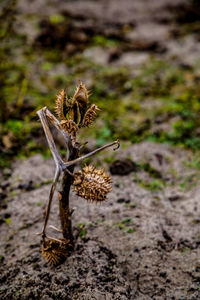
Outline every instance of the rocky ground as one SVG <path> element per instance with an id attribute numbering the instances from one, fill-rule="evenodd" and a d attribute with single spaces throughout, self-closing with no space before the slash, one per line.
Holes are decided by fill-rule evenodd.
<path id="1" fill-rule="evenodd" d="M 104 113 L 103 120 L 97 121 L 97 128 L 103 128 L 103 132 L 98 132 L 87 140 L 93 143 L 87 147 L 95 148 L 95 138 L 100 143 L 120 137 L 123 146 L 114 154 L 111 150 L 94 158 L 93 162 L 104 167 L 112 174 L 113 188 L 106 202 L 99 205 L 89 203 L 72 193 L 71 206 L 76 208 L 73 218 L 74 229 L 83 226 L 78 238 L 75 251 L 62 265 L 52 268 L 43 259 L 40 252 L 40 237 L 36 234 L 41 231 L 44 219 L 44 214 L 54 170 L 54 163 L 51 159 L 35 153 L 40 145 L 46 145 L 39 122 L 31 130 L 31 137 L 35 144 L 27 143 L 30 131 L 23 123 L 13 132 L 12 123 L 6 125 L 0 149 L 10 157 L 23 150 L 34 155 L 23 160 L 19 159 L 3 170 L 0 182 L 0 299 L 46 299 L 151 300 L 173 299 L 178 300 L 193 300 L 200 299 L 200 265 L 199 204 L 200 161 L 198 154 L 180 147 L 141 140 L 151 136 L 149 132 L 162 141 L 180 145 L 195 148 L 199 140 L 199 121 L 193 116 L 199 116 L 199 91 L 198 87 L 199 77 L 198 63 L 200 46 L 199 11 L 197 1 L 171 0 L 150 1 L 138 0 L 61 1 L 19 0 L 17 6 L 16 31 L 20 34 L 27 34 L 27 43 L 35 53 L 24 45 L 29 69 L 20 75 L 24 79 L 16 107 L 9 107 L 5 114 L 15 119 L 22 117 L 28 122 L 27 115 L 35 118 L 37 105 L 46 104 L 43 100 L 47 98 L 49 89 L 55 95 L 57 87 L 82 79 L 93 89 L 94 97 L 96 93 L 101 108 L 108 111 L 109 118 Z M 136 78 L 144 66 L 150 64 L 154 59 L 165 61 L 165 70 L 167 65 L 179 68 L 178 74 L 172 76 L 160 68 L 158 75 L 153 67 L 150 75 L 144 83 Z M 55 196 L 49 224 L 59 227 L 58 202 Z M 22 60 L 22 51 L 16 47 L 16 61 L 20 64 Z M 192 94 L 179 95 L 185 85 Z M 10 86 L 13 95 L 19 93 L 14 88 L 12 74 Z M 56 65 L 52 63 L 55 59 L 49 49 L 56 49 Z M 141 92 L 144 98 L 140 102 L 134 90 Z M 49 234 L 60 236 L 49 227 Z M 182 71 L 185 77 L 184 83 L 179 79 Z M 57 63 L 61 51 L 63 63 Z M 180 101 L 185 114 L 180 115 Z M 109 74 L 113 67 L 118 73 Z M 149 69 L 141 76 L 149 76 Z M 178 99 L 170 98 L 174 92 Z M 194 117 L 194 125 L 188 122 Z M 141 142 L 133 145 L 128 140 L 132 142 Z M 24 130 L 22 136 L 17 135 Z M 63 81 L 63 76 L 69 80 Z"/>

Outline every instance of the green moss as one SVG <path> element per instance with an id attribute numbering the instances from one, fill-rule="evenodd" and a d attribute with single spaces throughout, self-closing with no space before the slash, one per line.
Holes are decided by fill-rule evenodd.
<path id="1" fill-rule="evenodd" d="M 138 183 L 140 186 L 153 192 L 156 191 L 163 190 L 164 186 L 165 186 L 165 182 L 161 179 L 159 179 L 151 180 L 150 177 L 147 181 L 145 178 L 145 180 L 141 178 L 135 173 L 134 174 L 134 182 Z"/>
<path id="2" fill-rule="evenodd" d="M 183 190 L 187 191 L 185 190 L 189 190 L 197 184 L 200 178 L 199 174 L 195 173 L 191 174 L 190 174 L 186 176 L 185 176 L 180 184 L 180 186 Z"/>
<path id="3" fill-rule="evenodd" d="M 136 203 L 132 202 L 130 203 L 125 203 L 126 208 L 128 209 L 132 209 L 136 208 L 137 204 L 136 206 Z"/>
<path id="4" fill-rule="evenodd" d="M 132 221 L 132 219 L 131 218 L 127 218 L 123 220 L 122 219 L 121 223 L 127 225 L 131 223 Z"/>
<path id="5" fill-rule="evenodd" d="M 121 223 L 118 223 L 117 226 L 119 229 L 125 231 L 126 230 L 126 226 Z"/>
<path id="6" fill-rule="evenodd" d="M 47 61 L 43 62 L 41 65 L 41 69 L 46 70 L 44 71 L 48 71 L 52 69 L 53 65 L 53 64 Z"/>
<path id="7" fill-rule="evenodd" d="M 124 232 L 133 233 L 134 231 L 134 229 L 132 228 L 128 228 L 128 231 L 127 228 L 128 227 L 132 224 L 132 219 L 130 218 L 125 218 L 125 219 L 118 223 L 114 224 L 114 226 L 116 226 L 121 230 Z"/>
<path id="8" fill-rule="evenodd" d="M 109 47 L 118 46 L 120 42 L 118 40 L 104 37 L 103 35 L 95 35 L 92 39 L 91 43 L 94 45 L 98 46 Z"/>
<path id="9" fill-rule="evenodd" d="M 143 170 L 148 173 L 151 177 L 160 179 L 162 178 L 162 174 L 159 171 L 152 167 L 150 163 L 149 163 L 143 162 L 145 163 L 137 163 L 138 168 L 142 170 Z"/>
<path id="10" fill-rule="evenodd" d="M 183 160 L 183 164 L 188 168 L 191 169 L 189 168 L 193 168 L 199 170 L 200 168 L 200 156 L 199 152 L 198 152 L 194 154 L 189 161 L 187 160 Z"/>
<path id="11" fill-rule="evenodd" d="M 133 228 L 129 228 L 127 231 L 127 233 L 133 234 L 135 231 L 135 229 Z"/>
<path id="12" fill-rule="evenodd" d="M 83 239 L 84 238 L 86 237 L 87 233 L 87 229 L 86 229 L 88 225 L 89 224 L 81 223 L 79 224 L 78 225 L 80 231 L 79 232 L 79 237 Z"/>
<path id="13" fill-rule="evenodd" d="M 24 134 L 29 133 L 30 133 L 31 129 L 31 128 L 30 124 L 20 120 L 9 120 L 5 123 L 4 128 L 4 129 L 9 131 L 9 130 L 17 137 Z"/>
<path id="14" fill-rule="evenodd" d="M 51 15 L 49 18 L 50 23 L 53 24 L 57 24 L 61 23 L 65 21 L 65 17 L 63 15 L 59 14 L 53 14 L 55 15 Z"/>
<path id="15" fill-rule="evenodd" d="M 182 254 L 184 254 L 191 251 L 192 250 L 188 247 L 183 248 L 180 252 Z"/>
<path id="16" fill-rule="evenodd" d="M 138 182 L 140 185 L 146 189 L 147 189 L 153 192 L 154 191 L 164 190 L 163 189 L 164 186 L 163 181 L 159 180 L 149 181 L 141 180 L 141 178 Z"/>
<path id="17" fill-rule="evenodd" d="M 9 194 L 9 196 L 14 197 L 18 194 L 17 193 L 16 191 L 11 191 Z"/>
<path id="18" fill-rule="evenodd" d="M 11 226 L 12 222 L 10 218 L 6 218 L 5 221 L 8 225 L 9 226 Z"/>
<path id="19" fill-rule="evenodd" d="M 115 156 L 108 156 L 110 157 L 106 157 L 102 160 L 106 163 L 109 164 L 113 163 L 116 159 Z"/>
<path id="20" fill-rule="evenodd" d="M 159 180 L 156 180 L 152 181 L 150 183 L 146 184 L 146 188 L 148 188 L 152 191 L 157 190 L 162 190 L 163 188 L 163 181 Z"/>

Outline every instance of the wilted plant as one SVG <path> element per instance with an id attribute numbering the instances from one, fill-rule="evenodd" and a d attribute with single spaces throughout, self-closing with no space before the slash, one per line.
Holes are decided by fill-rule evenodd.
<path id="1" fill-rule="evenodd" d="M 48 204 L 46 210 L 44 225 L 41 233 L 42 239 L 42 247 L 41 249 L 43 257 L 50 263 L 54 265 L 62 262 L 70 253 L 74 249 L 75 239 L 73 235 L 71 218 L 74 210 L 69 208 L 69 195 L 71 186 L 73 185 L 75 194 L 89 201 L 100 202 L 106 200 L 107 195 L 111 190 L 111 177 L 101 169 L 96 169 L 93 165 L 86 166 L 80 171 L 74 172 L 74 168 L 76 164 L 113 145 L 117 145 L 116 150 L 119 146 L 119 140 L 108 144 L 80 157 L 80 152 L 82 145 L 77 140 L 77 134 L 80 128 L 88 126 L 93 122 L 99 109 L 95 104 L 89 106 L 89 94 L 85 86 L 80 81 L 73 97 L 68 100 L 65 90 L 61 90 L 57 96 L 55 109 L 58 119 L 45 107 L 38 111 L 37 113 L 40 118 L 48 143 L 56 165 L 56 169 L 53 183 L 50 191 Z M 59 203 L 61 230 L 52 227 L 63 234 L 63 239 L 58 239 L 47 236 L 46 229 L 50 213 L 51 205 L 56 186 L 61 173 L 63 173 L 61 185 L 61 190 L 58 195 Z M 57 149 L 52 135 L 50 130 L 49 125 L 53 125 L 62 135 L 65 141 L 66 149 L 66 160 L 62 159 Z"/>

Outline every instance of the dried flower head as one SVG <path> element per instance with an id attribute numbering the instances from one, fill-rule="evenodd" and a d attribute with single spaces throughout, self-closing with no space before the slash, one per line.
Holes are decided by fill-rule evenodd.
<path id="1" fill-rule="evenodd" d="M 42 255 L 48 262 L 50 264 L 55 266 L 64 261 L 68 255 L 68 247 L 69 241 L 62 239 L 64 240 L 57 240 L 51 239 L 47 240 L 43 239 L 41 249 Z"/>
<path id="2" fill-rule="evenodd" d="M 96 169 L 91 165 L 84 167 L 82 171 L 79 171 L 74 174 L 74 181 L 73 183 L 74 187 L 74 191 L 75 191 L 77 195 L 90 201 L 100 202 L 106 200 L 107 193 L 111 191 L 111 179 L 109 175 L 110 174 L 105 173 L 103 169 Z"/>

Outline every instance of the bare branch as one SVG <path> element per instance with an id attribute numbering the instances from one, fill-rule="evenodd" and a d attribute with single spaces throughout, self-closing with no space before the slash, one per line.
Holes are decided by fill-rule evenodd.
<path id="1" fill-rule="evenodd" d="M 63 233 L 63 230 L 61 229 L 59 229 L 52 225 L 49 226 L 49 227 L 60 233 Z"/>
<path id="2" fill-rule="evenodd" d="M 66 143 L 67 151 L 67 161 L 68 159 L 70 154 L 69 154 L 73 147 L 72 142 L 72 140 L 65 131 L 61 129 L 60 124 L 60 123 L 56 117 L 49 111 L 47 107 L 43 108 L 45 109 L 45 113 L 50 122 L 55 126 L 58 131 L 62 133 L 63 136 Z"/>
<path id="3" fill-rule="evenodd" d="M 50 130 L 49 127 L 45 112 L 46 110 L 45 106 L 44 108 L 38 111 L 37 113 L 40 118 L 45 134 L 50 148 L 52 154 L 55 162 L 56 164 L 63 165 L 63 161 L 58 152 Z"/>
<path id="4" fill-rule="evenodd" d="M 116 141 L 111 143 L 110 143 L 99 148 L 85 155 L 83 155 L 83 156 L 76 159 L 68 162 L 64 162 L 63 167 L 62 165 L 63 169 L 64 170 L 70 166 L 82 161 L 87 158 L 92 156 L 99 152 L 101 152 L 101 151 L 114 145 L 117 145 L 117 147 L 113 149 L 115 150 L 119 148 L 120 144 L 119 140 Z"/>
<path id="5" fill-rule="evenodd" d="M 45 218 L 44 226 L 42 232 L 43 237 L 45 237 L 46 233 L 46 227 L 48 222 L 51 206 L 52 201 L 55 190 L 59 177 L 61 173 L 61 168 L 59 167 L 57 167 L 56 170 L 53 183 L 51 187 L 50 193 L 49 195 L 49 199 L 46 211 Z"/>

